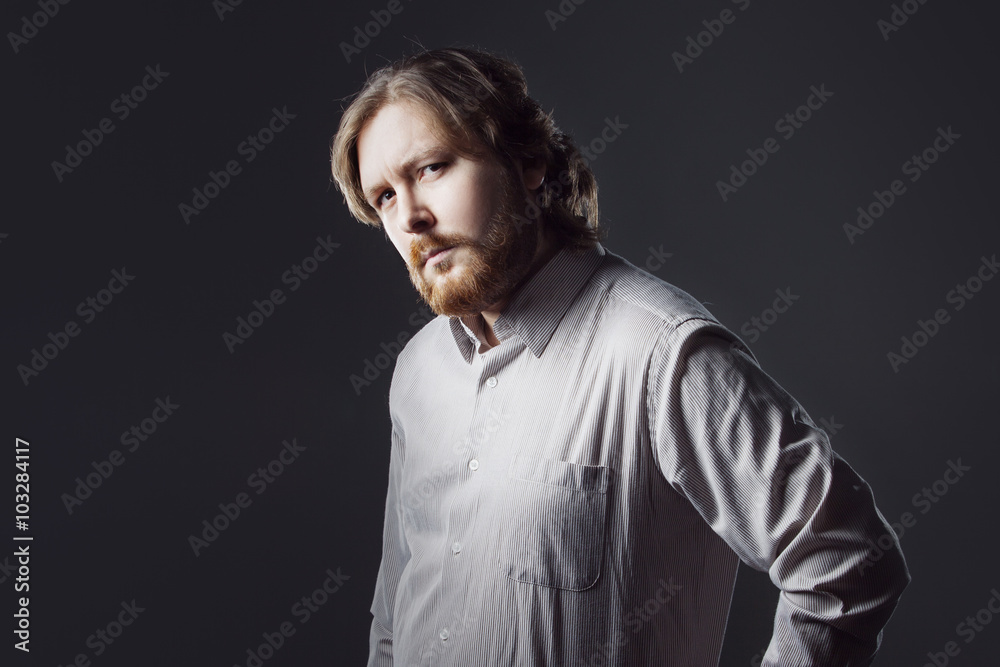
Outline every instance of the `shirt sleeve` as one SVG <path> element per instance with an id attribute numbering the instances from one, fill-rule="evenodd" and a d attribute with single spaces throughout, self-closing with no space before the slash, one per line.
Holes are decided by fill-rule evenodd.
<path id="1" fill-rule="evenodd" d="M 386 499 L 383 535 L 383 550 L 371 611 L 373 618 L 370 633 L 368 667 L 391 667 L 393 663 L 393 614 L 398 585 L 401 574 L 410 557 L 410 553 L 403 530 L 400 502 L 400 487 L 403 459 L 403 439 L 395 427 L 392 432 L 388 487 Z"/>
<path id="2" fill-rule="evenodd" d="M 703 320 L 691 320 L 662 334 L 651 362 L 648 398 L 651 444 L 658 468 L 673 488 L 686 497 L 709 525 L 747 565 L 767 573 L 780 592 L 772 638 L 762 667 L 870 665 L 881 641 L 882 632 L 910 578 L 895 534 L 876 507 L 870 487 L 845 461 L 832 451 L 827 434 L 815 425 L 800 405 L 758 366 L 748 348 L 723 326 Z"/>

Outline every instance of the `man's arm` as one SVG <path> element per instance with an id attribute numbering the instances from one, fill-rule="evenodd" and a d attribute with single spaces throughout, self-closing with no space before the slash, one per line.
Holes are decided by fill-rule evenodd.
<path id="1" fill-rule="evenodd" d="M 763 667 L 870 665 L 881 641 L 881 631 L 910 579 L 895 535 L 877 509 L 869 486 L 831 448 L 827 435 L 815 425 L 799 404 L 759 368 L 746 348 L 725 329 L 702 320 L 691 320 L 662 336 L 650 370 L 650 433 L 657 464 L 670 485 L 689 499 L 700 514 L 749 566 L 767 572 L 781 590 L 772 640 L 763 662 Z M 871 547 L 887 534 L 892 543 L 878 561 L 868 560 Z"/>
<path id="2" fill-rule="evenodd" d="M 403 533 L 400 487 L 403 459 L 403 440 L 394 426 L 392 433 L 388 487 L 386 499 L 383 538 L 383 551 L 371 611 L 373 618 L 370 634 L 370 646 L 368 667 L 391 667 L 393 663 L 393 614 L 398 583 L 403 569 L 410 558 L 410 552 Z"/>

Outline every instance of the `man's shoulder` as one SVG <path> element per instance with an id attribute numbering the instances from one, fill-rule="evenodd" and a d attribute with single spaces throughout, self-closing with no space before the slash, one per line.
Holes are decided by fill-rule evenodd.
<path id="1" fill-rule="evenodd" d="M 449 317 L 441 315 L 435 315 L 427 309 L 422 318 L 411 318 L 410 324 L 420 328 L 405 340 L 400 341 L 402 348 L 397 355 L 392 373 L 389 396 L 391 405 L 397 402 L 393 399 L 399 395 L 411 395 L 414 388 L 419 382 L 428 365 L 436 366 L 435 359 L 439 359 L 450 352 L 456 354 L 454 338 L 450 330 Z"/>
<path id="2" fill-rule="evenodd" d="M 397 359 L 397 366 L 415 357 L 421 357 L 442 345 L 442 341 L 450 342 L 454 347 L 454 340 L 450 328 L 449 317 L 442 315 L 435 315 L 428 310 L 428 316 L 419 323 L 420 327 L 405 343 Z"/>
<path id="3" fill-rule="evenodd" d="M 673 329 L 690 320 L 700 320 L 717 325 L 718 321 L 704 305 L 687 291 L 656 276 L 634 265 L 615 253 L 606 251 L 604 260 L 595 277 L 605 290 L 609 301 L 615 304 L 616 316 L 630 317 L 657 323 L 665 328 Z"/>
<path id="4" fill-rule="evenodd" d="M 605 296 L 603 326 L 610 328 L 607 338 L 618 341 L 625 350 L 639 349 L 658 359 L 677 359 L 710 342 L 723 345 L 728 351 L 737 350 L 745 354 L 756 364 L 756 359 L 749 347 L 734 331 L 720 322 L 705 305 L 688 292 L 632 264 L 622 257 L 606 251 L 606 257 L 596 277 L 601 281 Z M 691 345 L 697 339 L 700 343 Z"/>

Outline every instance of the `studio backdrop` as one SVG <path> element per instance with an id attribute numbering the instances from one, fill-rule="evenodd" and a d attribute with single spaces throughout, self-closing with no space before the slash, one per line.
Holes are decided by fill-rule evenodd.
<path id="1" fill-rule="evenodd" d="M 366 661 L 372 596 L 379 563 L 390 444 L 388 393 L 395 360 L 402 346 L 432 317 L 411 286 L 402 260 L 382 232 L 353 221 L 329 175 L 329 146 L 344 106 L 376 67 L 424 48 L 476 45 L 521 64 L 533 95 L 578 144 L 598 179 L 606 248 L 691 294 L 748 343 L 764 370 L 796 398 L 870 487 L 901 543 L 913 578 L 887 628 L 876 665 L 992 665 L 1000 654 L 997 427 L 1000 236 L 997 227 L 997 10 L 992 3 L 933 0 L 822 2 L 727 0 L 669 3 L 566 0 L 511 2 L 187 0 L 180 2 L 13 0 L 3 7 L 4 211 L 0 226 L 3 358 L 0 588 L 4 666 L 361 665 Z M 721 664 L 740 667 L 758 665 L 770 636 L 777 593 L 766 574 L 740 569 Z"/>

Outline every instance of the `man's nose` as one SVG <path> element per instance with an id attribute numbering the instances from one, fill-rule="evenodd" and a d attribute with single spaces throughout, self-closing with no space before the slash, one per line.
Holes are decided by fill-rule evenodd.
<path id="1" fill-rule="evenodd" d="M 397 193 L 397 208 L 400 226 L 403 231 L 413 234 L 422 233 L 433 227 L 435 223 L 434 217 L 424 202 L 415 192 L 407 190 Z"/>

